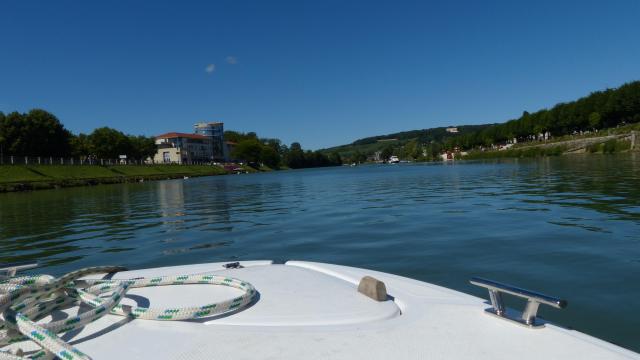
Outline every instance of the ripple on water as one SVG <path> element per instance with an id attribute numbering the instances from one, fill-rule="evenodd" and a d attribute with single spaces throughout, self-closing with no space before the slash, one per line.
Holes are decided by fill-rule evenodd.
<path id="1" fill-rule="evenodd" d="M 463 163 L 449 165 L 365 166 L 354 168 L 315 169 L 243 176 L 215 177 L 102 186 L 16 194 L 0 194 L 0 262 L 38 259 L 46 266 L 45 271 L 57 274 L 87 265 L 119 264 L 135 268 L 240 259 L 309 260 L 365 267 L 404 275 L 484 296 L 466 282 L 472 275 L 486 276 L 569 298 L 572 305 L 567 311 L 544 314 L 553 320 L 640 351 L 636 332 L 640 324 L 640 314 L 632 308 L 640 296 L 640 187 L 640 157 L 591 157 Z M 590 316 L 607 313 L 606 319 Z"/>

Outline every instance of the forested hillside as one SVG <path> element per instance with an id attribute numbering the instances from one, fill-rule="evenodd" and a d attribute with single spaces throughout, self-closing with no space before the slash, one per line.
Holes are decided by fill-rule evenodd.
<path id="1" fill-rule="evenodd" d="M 589 131 L 615 127 L 623 124 L 640 122 L 640 80 L 622 85 L 618 88 L 594 92 L 587 96 L 571 102 L 558 104 L 550 109 L 543 109 L 533 113 L 523 112 L 522 117 L 488 127 L 478 131 L 454 137 L 447 145 L 452 146 L 458 146 L 467 149 L 477 146 L 494 144 L 515 138 L 523 142 L 530 136 L 549 131 L 554 136 L 560 136 L 570 134 L 576 131 Z"/>
<path id="2" fill-rule="evenodd" d="M 360 161 L 378 151 L 383 151 L 387 154 L 393 153 L 407 159 L 415 159 L 426 160 L 436 158 L 441 151 L 457 148 L 467 150 L 503 143 L 515 139 L 520 143 L 537 137 L 542 133 L 549 133 L 553 138 L 583 131 L 596 131 L 621 125 L 640 122 L 640 81 L 634 81 L 616 88 L 597 91 L 575 101 L 558 104 L 549 109 L 544 109 L 531 113 L 525 111 L 519 118 L 496 124 L 457 126 L 458 133 L 447 132 L 445 127 L 402 132 L 359 139 L 350 144 L 324 149 L 325 153 L 338 152 L 349 160 Z"/>

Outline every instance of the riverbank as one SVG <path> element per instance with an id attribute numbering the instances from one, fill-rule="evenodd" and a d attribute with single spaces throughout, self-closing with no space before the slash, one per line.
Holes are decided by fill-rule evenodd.
<path id="1" fill-rule="evenodd" d="M 65 187 L 84 186 L 130 182 L 137 182 L 153 180 L 161 180 L 178 178 L 221 175 L 229 174 L 230 172 L 219 166 L 200 165 L 126 165 L 104 166 L 44 165 L 0 165 L 0 192 L 26 191 L 31 190 L 49 189 Z M 258 170 L 241 165 L 242 172 L 258 172 Z"/>
<path id="2" fill-rule="evenodd" d="M 568 138 L 545 143 L 535 144 L 527 143 L 518 145 L 506 150 L 482 151 L 471 151 L 463 159 L 517 158 L 530 157 L 555 156 L 583 153 L 599 153 L 608 154 L 621 153 L 640 150 L 636 131 L 629 131 L 631 132 L 616 133 L 599 136 L 587 136 L 579 138 Z"/>

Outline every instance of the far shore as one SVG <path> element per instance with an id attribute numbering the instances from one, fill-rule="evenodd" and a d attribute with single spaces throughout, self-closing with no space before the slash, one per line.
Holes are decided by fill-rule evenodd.
<path id="1" fill-rule="evenodd" d="M 249 173 L 272 170 L 268 168 L 257 169 L 247 166 L 239 166 L 241 171 L 229 171 L 219 166 L 207 165 L 115 165 L 111 166 L 89 165 L 0 165 L 0 193 L 61 188 L 66 187 L 89 186 L 103 184 L 127 183 L 195 177 L 225 175 L 239 173 Z"/>

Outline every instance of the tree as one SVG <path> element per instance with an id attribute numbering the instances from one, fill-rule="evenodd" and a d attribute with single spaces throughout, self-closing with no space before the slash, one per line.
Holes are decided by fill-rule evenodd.
<path id="1" fill-rule="evenodd" d="M 238 143 L 244 140 L 258 140 L 258 138 L 255 132 L 246 133 L 238 132 L 230 130 L 228 130 L 224 132 L 224 139 L 227 141 L 231 141 L 237 143 Z"/>
<path id="2" fill-rule="evenodd" d="M 292 168 L 301 168 L 306 167 L 305 160 L 305 155 L 300 144 L 296 142 L 291 144 L 287 160 L 287 165 Z"/>
<path id="3" fill-rule="evenodd" d="M 261 158 L 263 145 L 256 139 L 248 139 L 239 142 L 235 147 L 232 153 L 232 155 L 234 158 L 243 160 L 250 164 L 256 164 L 260 162 Z"/>
<path id="4" fill-rule="evenodd" d="M 339 152 L 335 151 L 331 153 L 331 154 L 329 157 L 331 164 L 336 165 L 342 165 L 343 162 L 341 156 Z"/>
<path id="5" fill-rule="evenodd" d="M 71 155 L 75 157 L 86 157 L 94 153 L 92 145 L 87 135 L 82 133 L 81 133 L 76 136 L 72 136 L 70 141 L 71 149 Z"/>
<path id="6" fill-rule="evenodd" d="M 353 157 L 352 161 L 359 164 L 362 163 L 366 162 L 367 158 L 367 155 L 357 150 L 356 150 L 353 155 Z"/>
<path id="7" fill-rule="evenodd" d="M 279 153 L 272 147 L 268 145 L 263 145 L 260 154 L 260 161 L 267 166 L 274 168 L 278 167 L 281 159 Z"/>
<path id="8" fill-rule="evenodd" d="M 601 121 L 601 115 L 597 112 L 592 112 L 589 116 L 589 125 L 592 129 L 596 129 L 599 128 Z"/>
<path id="9" fill-rule="evenodd" d="M 2 144 L 3 152 L 7 154 L 31 156 L 68 156 L 71 150 L 70 145 L 71 133 L 65 129 L 61 122 L 52 114 L 40 109 L 35 109 L 23 114 L 16 112 L 0 116 L 0 137 L 3 139 Z"/>
<path id="10" fill-rule="evenodd" d="M 115 159 L 119 157 L 119 155 L 128 155 L 132 154 L 132 148 L 130 140 L 124 133 L 114 129 L 106 127 L 102 127 L 94 130 L 88 137 L 95 156 L 105 159 Z"/>
<path id="11" fill-rule="evenodd" d="M 382 151 L 381 156 L 383 160 L 387 161 L 393 154 L 393 148 L 391 145 L 387 145 Z"/>
<path id="12" fill-rule="evenodd" d="M 422 154 L 422 152 L 417 140 L 413 139 L 415 140 L 411 140 L 405 144 L 404 149 L 405 156 L 412 159 L 418 159 Z"/>
<path id="13" fill-rule="evenodd" d="M 2 159 L 4 155 L 4 149 L 6 141 L 6 139 L 3 134 L 2 129 L 3 124 L 5 119 L 5 117 L 4 113 L 0 111 L 0 164 L 2 161 Z"/>
<path id="14" fill-rule="evenodd" d="M 269 138 L 267 139 L 261 139 L 261 142 L 266 146 L 270 147 L 274 150 L 279 153 L 282 145 L 280 140 L 278 139 L 273 138 Z"/>
<path id="15" fill-rule="evenodd" d="M 131 158 L 143 160 L 149 157 L 151 157 L 156 153 L 157 149 L 154 138 L 143 136 L 136 136 L 128 135 L 128 138 L 131 145 L 131 152 L 130 154 Z"/>

